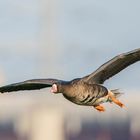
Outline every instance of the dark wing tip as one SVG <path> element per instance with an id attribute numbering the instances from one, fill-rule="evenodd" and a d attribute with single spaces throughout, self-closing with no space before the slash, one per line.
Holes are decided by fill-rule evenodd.
<path id="1" fill-rule="evenodd" d="M 37 90 L 38 88 L 38 90 L 42 88 L 49 87 L 48 85 L 42 84 L 10 84 L 12 85 L 8 85 L 6 86 L 0 87 L 0 93 L 10 92 L 14 91 L 25 90 Z"/>

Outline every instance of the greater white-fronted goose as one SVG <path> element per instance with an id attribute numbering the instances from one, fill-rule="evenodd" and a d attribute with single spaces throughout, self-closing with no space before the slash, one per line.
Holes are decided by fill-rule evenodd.
<path id="1" fill-rule="evenodd" d="M 140 60 L 140 48 L 129 52 L 121 54 L 115 57 L 101 66 L 95 71 L 89 75 L 86 76 L 82 78 L 77 78 L 73 80 L 69 81 L 65 81 L 56 79 L 36 79 L 28 80 L 21 82 L 0 87 L 0 92 L 2 93 L 15 91 L 26 90 L 36 90 L 44 88 L 51 87 L 51 92 L 54 93 L 61 93 L 63 94 L 65 98 L 74 103 L 79 105 L 92 106 L 99 111 L 105 111 L 104 107 L 100 104 L 107 102 L 113 102 L 121 107 L 125 106 L 117 99 L 121 94 L 118 90 L 108 90 L 106 87 L 102 86 L 105 80 L 106 80 L 118 73 L 122 70 L 126 68 L 128 66 Z"/>

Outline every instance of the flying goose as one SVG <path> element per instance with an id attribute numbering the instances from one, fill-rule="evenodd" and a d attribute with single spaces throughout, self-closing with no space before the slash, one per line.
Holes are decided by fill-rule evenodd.
<path id="1" fill-rule="evenodd" d="M 0 92 L 2 93 L 15 91 L 26 90 L 38 90 L 44 88 L 51 87 L 51 92 L 56 94 L 57 93 L 62 93 L 65 98 L 74 103 L 79 105 L 92 106 L 97 110 L 101 112 L 101 111 L 105 111 L 105 108 L 100 104 L 107 102 L 113 103 L 111 102 L 113 102 L 123 108 L 124 104 L 119 101 L 118 98 L 121 94 L 122 93 L 117 90 L 110 90 L 105 87 L 102 85 L 105 81 L 130 65 L 140 60 L 140 48 L 137 49 L 129 52 L 121 54 L 115 57 L 99 67 L 99 68 L 92 73 L 82 78 L 77 78 L 70 81 L 66 81 L 55 79 L 34 79 L 12 84 L 5 86 L 0 87 Z"/>

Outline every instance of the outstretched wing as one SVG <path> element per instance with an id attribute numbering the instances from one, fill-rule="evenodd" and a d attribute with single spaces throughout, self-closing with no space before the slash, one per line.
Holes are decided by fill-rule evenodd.
<path id="1" fill-rule="evenodd" d="M 21 82 L 12 84 L 5 86 L 0 87 L 0 93 L 9 92 L 23 90 L 36 90 L 48 87 L 49 87 L 53 86 L 51 85 L 55 83 L 61 83 L 66 81 L 63 81 L 55 79 L 31 79 L 33 80 L 28 80 Z"/>
<path id="2" fill-rule="evenodd" d="M 82 80 L 83 80 L 89 83 L 96 83 L 103 84 L 105 80 L 106 80 L 118 73 L 122 70 L 129 66 L 130 65 L 140 60 L 140 48 L 135 50 L 134 50 L 127 53 L 124 53 L 117 56 L 112 59 L 101 66 L 94 72 L 91 74 L 87 76 L 82 78 Z"/>

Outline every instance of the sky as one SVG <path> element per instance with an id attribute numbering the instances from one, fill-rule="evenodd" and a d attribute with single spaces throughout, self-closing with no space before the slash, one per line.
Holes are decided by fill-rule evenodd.
<path id="1" fill-rule="evenodd" d="M 115 0 L 117 1 L 109 0 L 19 0 L 0 0 L 0 86 L 35 78 L 55 78 L 67 80 L 70 80 L 77 77 L 82 77 L 94 71 L 101 65 L 115 56 L 122 53 L 127 52 L 140 47 L 140 17 L 139 15 L 140 11 L 139 4 L 140 6 L 140 1 L 136 0 Z M 24 94 L 14 93 L 1 95 L 0 100 L 0 110 L 5 114 L 3 118 L 9 117 L 14 111 L 19 112 L 28 109 L 28 105 L 33 104 L 40 108 L 40 104 L 49 104 L 45 109 L 55 106 L 57 109 L 61 107 L 71 121 L 67 121 L 76 128 L 79 118 L 87 118 L 87 120 L 93 119 L 98 120 L 106 120 L 110 121 L 110 118 L 129 118 L 130 114 L 137 117 L 139 110 L 137 106 L 139 103 L 139 96 L 135 96 L 140 90 L 140 73 L 139 75 L 140 67 L 140 62 L 134 64 L 105 82 L 105 86 L 110 89 L 119 89 L 125 93 L 120 100 L 125 104 L 127 109 L 121 109 L 114 105 L 113 106 L 109 104 L 106 112 L 102 115 L 90 108 L 86 108 L 78 106 L 69 102 L 60 96 L 45 93 L 50 91 L 46 89 L 30 92 L 24 92 Z M 135 123 L 139 122 L 134 117 Z M 76 117 L 78 113 L 80 117 Z M 74 112 L 75 117 L 72 116 Z"/>
<path id="2" fill-rule="evenodd" d="M 68 1 L 60 0 L 53 0 L 49 1 L 43 0 L 26 0 L 22 1 L 14 0 L 6 0 L 0 2 L 0 67 L 1 83 L 4 84 L 21 81 L 28 79 L 39 78 L 59 78 L 69 80 L 78 77 L 82 77 L 94 71 L 101 65 L 113 57 L 123 52 L 126 52 L 140 47 L 140 42 L 139 38 L 140 34 L 140 20 L 139 15 L 140 11 L 139 6 L 140 2 L 137 0 L 130 1 L 122 0 L 113 1 L 109 0 L 104 1 L 102 0 L 72 0 Z M 140 89 L 139 84 L 140 77 L 139 74 L 140 64 L 137 63 L 125 70 L 106 82 L 105 85 L 110 88 L 119 88 L 129 90 L 129 89 L 133 90 Z"/>

